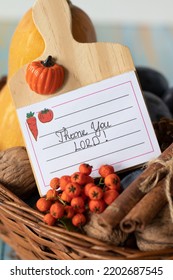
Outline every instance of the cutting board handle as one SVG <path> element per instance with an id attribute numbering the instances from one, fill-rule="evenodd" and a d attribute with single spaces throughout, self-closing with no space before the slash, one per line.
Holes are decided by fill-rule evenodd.
<path id="1" fill-rule="evenodd" d="M 71 24 L 72 24 L 71 13 L 70 8 L 66 0 L 37 0 L 33 7 L 32 12 L 34 22 L 38 30 L 42 36 L 45 42 L 45 49 L 44 53 L 47 53 L 47 49 L 49 49 L 49 52 L 55 50 L 55 49 L 59 51 L 57 55 L 61 57 L 64 48 L 66 53 L 69 48 L 70 53 L 70 46 L 68 49 L 67 46 L 75 43 L 72 33 L 72 29 Z M 58 37 L 56 34 L 55 30 L 57 30 L 58 25 Z"/>
<path id="2" fill-rule="evenodd" d="M 50 55 L 54 58 L 57 64 L 62 65 L 65 71 L 65 79 L 62 87 L 55 92 L 54 95 L 59 95 L 73 90 L 126 72 L 135 70 L 134 64 L 128 47 L 115 43 L 106 43 L 102 42 L 90 43 L 79 43 L 73 38 L 71 24 L 72 21 L 70 8 L 66 0 L 37 0 L 33 8 L 33 17 L 36 27 L 43 37 L 45 44 L 45 51 L 35 60 L 45 60 Z M 12 95 L 16 108 L 19 108 L 33 104 L 49 98 L 49 95 L 41 95 L 36 93 L 31 90 L 26 82 L 25 76 L 26 72 L 26 64 L 12 77 L 9 83 Z"/>

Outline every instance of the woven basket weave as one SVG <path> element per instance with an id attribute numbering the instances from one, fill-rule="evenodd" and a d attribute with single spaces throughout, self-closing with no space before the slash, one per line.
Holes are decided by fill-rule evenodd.
<path id="1" fill-rule="evenodd" d="M 25 260 L 77 260 L 92 259 L 107 260 L 117 260 L 158 259 L 173 259 L 173 248 L 163 250 L 148 252 L 142 252 L 137 249 L 113 246 L 80 233 L 69 231 L 62 227 L 58 226 L 51 227 L 46 225 L 42 222 L 43 215 L 29 206 L 10 191 L 0 184 L 0 238 L 15 250 L 18 257 Z"/>

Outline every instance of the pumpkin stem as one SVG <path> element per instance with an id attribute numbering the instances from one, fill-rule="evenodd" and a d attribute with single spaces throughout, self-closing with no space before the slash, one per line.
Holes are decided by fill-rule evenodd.
<path id="1" fill-rule="evenodd" d="M 42 65 L 46 67 L 50 67 L 54 65 L 55 64 L 53 59 L 51 55 L 49 55 L 46 60 L 42 61 L 41 60 Z"/>
<path id="2" fill-rule="evenodd" d="M 72 6 L 72 2 L 69 0 L 67 0 L 67 3 L 70 5 L 68 6 Z"/>

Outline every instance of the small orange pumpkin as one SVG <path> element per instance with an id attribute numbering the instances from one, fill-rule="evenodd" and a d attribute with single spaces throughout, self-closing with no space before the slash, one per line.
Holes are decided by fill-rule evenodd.
<path id="1" fill-rule="evenodd" d="M 62 86 L 64 79 L 64 68 L 60 65 L 54 62 L 52 56 L 48 56 L 48 58 L 44 61 L 34 61 L 30 63 L 27 67 L 26 72 L 26 80 L 31 90 L 37 93 L 45 95 L 47 94 L 51 94 L 55 93 L 56 90 Z"/>

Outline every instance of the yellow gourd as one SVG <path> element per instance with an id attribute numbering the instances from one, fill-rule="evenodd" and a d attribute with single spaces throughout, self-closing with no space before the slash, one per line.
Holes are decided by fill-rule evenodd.
<path id="1" fill-rule="evenodd" d="M 30 9 L 23 17 L 19 23 L 15 31 L 11 40 L 9 51 L 8 68 L 8 78 L 7 82 L 22 66 L 34 60 L 38 57 L 43 53 L 45 47 L 43 39 L 36 28 L 32 18 L 32 10 Z M 11 147 L 18 146 L 25 146 L 24 141 L 21 133 L 16 111 L 12 101 L 11 95 L 8 87 L 6 84 L 0 92 L 0 135 L 1 133 L 0 142 L 0 151 Z M 69 4 L 71 10 L 72 20 L 72 29 L 73 37 L 78 41 L 83 43 L 86 42 L 96 42 L 96 35 L 94 27 L 91 20 L 87 14 L 82 10 L 67 0 Z"/>
<path id="2" fill-rule="evenodd" d="M 5 85 L 0 93 L 0 135 L 1 133 L 0 142 L 0 150 L 4 150 L 11 147 L 18 146 L 23 146 L 24 144 L 17 117 L 16 111 L 13 104 L 9 89 L 7 85 Z"/>

